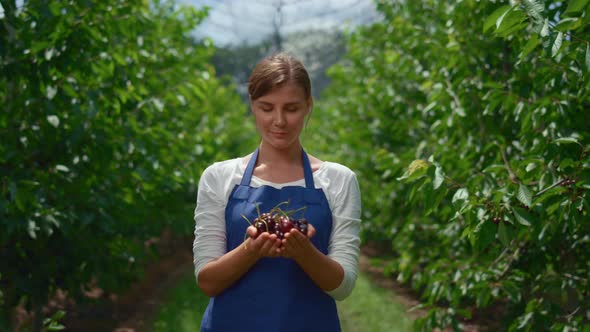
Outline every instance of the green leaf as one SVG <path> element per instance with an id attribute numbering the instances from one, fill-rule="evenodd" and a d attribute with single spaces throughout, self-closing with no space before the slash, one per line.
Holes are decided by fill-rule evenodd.
<path id="1" fill-rule="evenodd" d="M 453 196 L 452 201 L 453 204 L 460 201 L 465 201 L 468 199 L 469 195 L 468 190 L 465 188 L 461 188 L 457 190 Z"/>
<path id="2" fill-rule="evenodd" d="M 540 32 L 540 36 L 543 37 L 544 37 L 548 36 L 550 31 L 549 30 L 549 20 L 547 19 L 546 18 L 543 26 Z"/>
<path id="3" fill-rule="evenodd" d="M 567 11 L 566 9 L 565 14 L 571 14 L 578 13 L 584 10 L 589 1 L 590 0 L 570 0 L 568 6 Z"/>
<path id="4" fill-rule="evenodd" d="M 500 240 L 504 246 L 508 246 L 509 244 L 509 240 L 506 227 L 503 221 L 499 223 L 498 231 L 498 235 Z"/>
<path id="5" fill-rule="evenodd" d="M 438 190 L 435 190 L 432 194 L 428 196 L 429 199 L 425 201 L 425 205 L 426 209 L 424 213 L 428 215 L 436 211 L 438 207 L 447 193 L 447 191 L 446 187 L 443 187 Z"/>
<path id="6" fill-rule="evenodd" d="M 580 144 L 576 138 L 572 137 L 561 137 L 563 138 L 558 138 L 553 140 L 553 143 L 562 144 Z"/>
<path id="7" fill-rule="evenodd" d="M 424 176 L 428 171 L 430 164 L 426 161 L 421 159 L 417 159 L 412 161 L 402 176 L 397 178 L 398 182 L 399 181 L 411 182 L 420 178 Z"/>
<path id="8" fill-rule="evenodd" d="M 507 12 L 504 16 L 500 17 L 496 23 L 497 28 L 495 32 L 497 34 L 504 37 L 511 33 L 515 31 L 523 28 L 527 26 L 527 24 L 521 24 L 527 19 L 526 15 L 523 11 L 519 10 L 512 10 Z"/>
<path id="9" fill-rule="evenodd" d="M 441 186 L 444 181 L 444 172 L 443 172 L 441 167 L 440 166 L 436 166 L 435 172 L 435 176 L 433 182 L 433 186 L 435 190 L 437 189 Z"/>
<path id="10" fill-rule="evenodd" d="M 475 231 L 478 231 L 478 240 L 477 245 L 480 250 L 484 250 L 495 240 L 496 236 L 496 231 L 497 233 L 496 226 L 491 221 L 487 220 L 482 220 L 478 225 L 478 229 Z"/>
<path id="11" fill-rule="evenodd" d="M 574 30 L 580 27 L 582 23 L 582 20 L 576 17 L 572 17 L 568 18 L 565 18 L 558 22 L 554 28 L 556 30 L 564 33 L 571 30 Z"/>
<path id="12" fill-rule="evenodd" d="M 520 183 L 517 195 L 518 200 L 523 204 L 528 207 L 530 207 L 532 203 L 532 194 L 528 188 L 524 184 Z"/>
<path id="13" fill-rule="evenodd" d="M 512 207 L 512 210 L 515 217 L 517 221 L 521 224 L 525 226 L 531 226 L 534 218 L 532 216 L 528 211 L 519 207 Z"/>
<path id="14" fill-rule="evenodd" d="M 559 169 L 564 172 L 567 168 L 571 168 L 575 167 L 575 163 L 573 159 L 569 158 L 566 158 L 562 160 L 559 165 Z"/>
<path id="15" fill-rule="evenodd" d="M 535 21 L 539 21 L 543 19 L 542 12 L 543 14 L 544 9 L 544 5 L 538 0 L 523 0 L 523 4 L 528 15 L 532 17 Z"/>
<path id="16" fill-rule="evenodd" d="M 524 47 L 520 55 L 520 59 L 522 60 L 528 55 L 539 45 L 541 41 L 538 35 L 535 34 L 529 39 L 527 43 Z"/>
<path id="17" fill-rule="evenodd" d="M 588 43 L 587 46 L 585 58 L 585 64 L 587 69 L 590 70 L 590 43 Z"/>
<path id="18" fill-rule="evenodd" d="M 509 280 L 505 280 L 502 284 L 502 288 L 508 296 L 512 301 L 517 301 L 522 297 L 521 292 L 521 290 L 515 282 Z"/>
<path id="19" fill-rule="evenodd" d="M 36 231 L 40 230 L 39 229 L 39 228 L 33 220 L 28 220 L 27 227 L 27 231 L 29 235 L 32 239 L 36 239 Z"/>
<path id="20" fill-rule="evenodd" d="M 500 7 L 494 11 L 491 15 L 487 17 L 486 21 L 484 22 L 483 31 L 484 33 L 488 31 L 492 26 L 496 25 L 497 28 L 497 21 L 502 17 L 509 11 L 513 8 L 509 5 L 505 5 L 501 7 Z"/>
<path id="21" fill-rule="evenodd" d="M 50 10 L 53 15 L 54 16 L 58 16 L 61 14 L 62 6 L 60 1 L 51 1 L 49 4 L 49 6 Z"/>
<path id="22" fill-rule="evenodd" d="M 553 44 L 551 51 L 552 57 L 554 57 L 557 55 L 561 48 L 564 34 L 563 32 L 559 32 L 556 37 Z"/>
<path id="23" fill-rule="evenodd" d="M 60 331 L 65 329 L 65 326 L 57 323 L 52 323 L 48 328 L 49 331 Z"/>

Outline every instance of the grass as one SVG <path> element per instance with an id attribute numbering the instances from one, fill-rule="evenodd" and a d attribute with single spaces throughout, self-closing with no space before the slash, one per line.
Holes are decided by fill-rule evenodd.
<path id="1" fill-rule="evenodd" d="M 359 332 L 363 331 L 378 332 L 411 332 L 411 321 L 405 313 L 404 308 L 393 300 L 391 291 L 371 284 L 369 277 L 361 273 L 351 296 L 345 300 L 337 303 L 343 332 Z M 151 331 L 156 332 L 193 332 L 199 330 L 202 315 L 208 303 L 208 299 L 196 286 L 192 269 L 180 281 L 167 295 L 155 315 Z"/>
<path id="2" fill-rule="evenodd" d="M 342 328 L 342 332 L 359 332 L 363 331 L 380 332 L 408 332 L 412 331 L 412 322 L 405 313 L 405 309 L 398 303 L 393 300 L 392 291 L 372 284 L 367 274 L 361 273 L 358 278 L 354 289 L 351 295 L 343 301 L 337 302 Z"/>
<path id="3" fill-rule="evenodd" d="M 196 284 L 193 270 L 189 269 L 176 286 L 169 291 L 155 315 L 151 331 L 156 332 L 167 332 L 171 331 L 178 332 L 199 331 L 202 316 L 210 299 L 199 290 Z"/>

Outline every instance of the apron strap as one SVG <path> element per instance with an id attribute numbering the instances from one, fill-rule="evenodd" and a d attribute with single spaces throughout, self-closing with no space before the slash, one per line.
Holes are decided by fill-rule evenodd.
<path id="1" fill-rule="evenodd" d="M 315 189 L 314 181 L 313 179 L 313 175 L 309 159 L 306 152 L 302 150 L 303 163 L 304 169 L 304 174 L 306 186 L 307 189 Z"/>
<path id="2" fill-rule="evenodd" d="M 258 156 L 259 152 L 259 148 L 257 148 L 252 155 L 249 161 L 241 181 L 240 186 L 249 186 L 252 178 L 253 172 Z M 315 187 L 314 183 L 313 176 L 309 159 L 305 151 L 302 148 L 302 155 L 304 170 L 304 174 L 306 186 L 307 189 L 314 189 Z"/>
<path id="3" fill-rule="evenodd" d="M 249 161 L 246 169 L 242 178 L 240 185 L 243 186 L 249 186 L 252 176 L 253 172 L 258 156 L 259 152 L 259 148 L 257 148 L 252 155 Z"/>

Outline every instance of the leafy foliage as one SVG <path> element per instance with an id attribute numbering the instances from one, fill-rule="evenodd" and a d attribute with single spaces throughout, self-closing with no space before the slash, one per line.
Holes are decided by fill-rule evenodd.
<path id="1" fill-rule="evenodd" d="M 213 67 L 208 63 L 214 49 L 209 41 L 196 43 L 189 34 L 207 13 L 169 2 L 127 1 L 25 1 L 20 9 L 10 0 L 1 2 L 5 12 L 0 21 L 0 94 L 3 110 L 0 114 L 0 262 L 4 325 L 8 310 L 22 299 L 35 306 L 46 304 L 48 296 L 58 287 L 67 290 L 71 296 L 79 295 L 90 281 L 108 291 L 120 290 L 139 273 L 142 261 L 152 254 L 144 248 L 144 241 L 167 228 L 183 233 L 191 233 L 193 225 L 191 214 L 198 175 L 212 161 L 239 154 L 241 144 L 251 142 L 243 120 L 246 111 L 233 87 L 216 79 Z"/>
<path id="2" fill-rule="evenodd" d="M 427 332 L 439 326 L 460 329 L 461 322 L 481 313 L 495 315 L 499 330 L 518 331 L 587 331 L 590 327 L 590 199 L 590 136 L 590 58 L 589 1 L 408 1 L 376 1 L 384 20 L 350 35 L 346 58 L 330 70 L 332 83 L 324 97 L 313 132 L 308 138 L 323 155 L 350 165 L 359 175 L 363 194 L 364 240 L 389 243 L 396 258 L 386 261 L 387 271 L 421 292 L 424 307 L 432 308 L 416 325 Z"/>

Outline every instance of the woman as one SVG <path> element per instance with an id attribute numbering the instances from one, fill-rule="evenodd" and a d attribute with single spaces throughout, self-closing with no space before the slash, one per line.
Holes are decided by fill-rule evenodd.
<path id="1" fill-rule="evenodd" d="M 207 168 L 200 177 L 195 218 L 195 237 L 193 247 L 196 279 L 201 290 L 211 298 L 201 323 L 201 331 L 341 331 L 335 301 L 342 300 L 350 294 L 356 280 L 358 269 L 360 215 L 361 209 L 359 188 L 354 172 L 339 164 L 321 160 L 305 153 L 300 142 L 300 134 L 312 109 L 313 103 L 309 76 L 302 63 L 283 52 L 264 59 L 257 64 L 250 77 L 248 87 L 251 108 L 261 140 L 259 147 L 248 156 L 215 163 Z M 260 233 L 244 219 L 254 220 L 260 211 L 265 213 L 283 202 L 288 202 L 287 210 L 301 209 L 309 223 L 306 235 L 294 228 L 281 239 L 267 232 Z"/>

